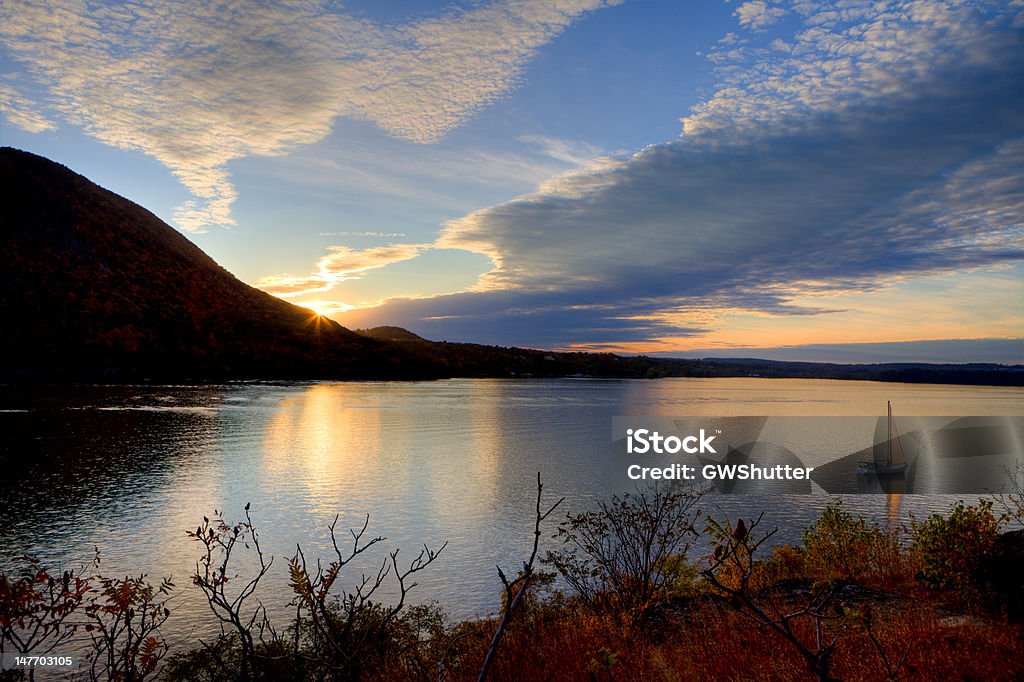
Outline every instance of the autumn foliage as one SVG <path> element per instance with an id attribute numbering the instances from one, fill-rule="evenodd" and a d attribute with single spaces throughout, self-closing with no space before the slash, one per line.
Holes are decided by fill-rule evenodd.
<path id="1" fill-rule="evenodd" d="M 443 568 L 443 546 L 404 557 L 397 551 L 382 553 L 375 573 L 352 575 L 348 566 L 356 556 L 371 556 L 383 538 L 368 535 L 369 521 L 347 532 L 329 527 L 334 557 L 312 561 L 300 548 L 284 563 L 292 593 L 285 598 L 295 618 L 274 624 L 260 599 L 259 582 L 278 565 L 264 554 L 248 507 L 241 521 L 229 522 L 216 513 L 188 532 L 199 552 L 192 585 L 203 593 L 223 634 L 190 649 L 173 650 L 165 634 L 174 623 L 169 579 L 154 586 L 143 576 L 114 579 L 99 576 L 98 564 L 52 575 L 37 559 L 21 559 L 19 570 L 0 577 L 0 644 L 5 652 L 46 653 L 76 642 L 91 652 L 78 677 L 108 680 L 648 680 L 770 680 L 1019 679 L 1024 673 L 1024 628 L 1004 606 L 1016 596 L 991 576 L 993 556 L 1007 562 L 1003 521 L 987 503 L 957 506 L 898 530 L 873 525 L 836 504 L 829 506 L 796 545 L 774 543 L 775 531 L 763 517 L 732 519 L 703 515 L 704 493 L 676 487 L 648 488 L 601 504 L 594 510 L 567 514 L 559 525 L 547 519 L 556 506 L 541 502 L 539 480 L 535 548 L 517 575 L 498 573 L 504 586 L 501 610 L 493 618 L 454 622 L 436 604 L 411 605 L 418 573 Z M 534 566 L 538 545 L 548 546 L 546 571 Z M 375 597 L 386 582 L 399 597 L 389 603 Z M 702 544 L 707 554 L 694 560 Z M 20 679 L 9 671 L 1 679 Z"/>

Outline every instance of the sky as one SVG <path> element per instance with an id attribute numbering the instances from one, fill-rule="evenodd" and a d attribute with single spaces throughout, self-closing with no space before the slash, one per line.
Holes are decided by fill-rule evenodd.
<path id="1" fill-rule="evenodd" d="M 559 349 L 689 356 L 736 356 L 838 361 L 1024 362 L 1024 1 L 962 0 L 503 0 L 451 3 L 311 0 L 181 3 L 8 0 L 0 5 L 0 143 L 47 156 L 155 212 L 245 282 L 357 328 L 396 324 L 432 339 Z"/>

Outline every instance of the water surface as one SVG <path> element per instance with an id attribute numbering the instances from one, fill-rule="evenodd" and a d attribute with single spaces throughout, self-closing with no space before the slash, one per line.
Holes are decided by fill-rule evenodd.
<path id="1" fill-rule="evenodd" d="M 610 444 L 612 416 L 880 415 L 889 399 L 906 415 L 1020 415 L 1024 396 L 1022 389 L 804 380 L 742 378 L 736 379 L 593 380 L 455 380 L 432 382 L 314 383 L 4 389 L 0 392 L 0 466 L 5 486 L 0 491 L 0 569 L 9 570 L 14 556 L 33 553 L 62 568 L 81 564 L 98 548 L 107 574 L 171 575 L 182 588 L 195 567 L 196 546 L 184 533 L 216 509 L 237 520 L 248 502 L 268 553 L 277 557 L 262 597 L 282 607 L 288 598 L 285 560 L 300 542 L 309 557 L 329 555 L 327 525 L 338 514 L 340 529 L 357 526 L 370 514 L 369 534 L 385 536 L 381 550 L 399 547 L 410 559 L 421 545 L 449 544 L 435 566 L 421 575 L 413 600 L 436 599 L 459 618 L 487 614 L 500 604 L 495 563 L 514 572 L 530 547 L 535 474 L 540 470 L 551 497 L 566 496 L 565 510 L 578 511 L 615 492 Z M 795 540 L 830 498 L 826 495 L 724 496 L 706 499 L 705 508 L 713 513 L 748 514 L 766 511 L 766 523 L 780 526 L 779 538 Z M 881 522 L 898 523 L 910 514 L 946 509 L 955 500 L 944 497 L 849 496 L 846 505 Z M 176 622 L 210 624 L 206 608 L 190 590 L 177 599 Z M 353 567 L 352 580 L 385 556 L 383 551 Z"/>

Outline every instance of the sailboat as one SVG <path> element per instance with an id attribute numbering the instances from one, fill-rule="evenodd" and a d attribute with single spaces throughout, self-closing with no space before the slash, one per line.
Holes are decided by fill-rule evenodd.
<path id="1" fill-rule="evenodd" d="M 892 412 L 891 401 L 887 401 L 887 437 L 884 449 L 884 459 L 880 457 L 881 448 L 876 448 L 874 461 L 859 463 L 857 473 L 863 475 L 888 475 L 903 474 L 907 466 L 905 455 L 900 441 L 898 429 Z"/>

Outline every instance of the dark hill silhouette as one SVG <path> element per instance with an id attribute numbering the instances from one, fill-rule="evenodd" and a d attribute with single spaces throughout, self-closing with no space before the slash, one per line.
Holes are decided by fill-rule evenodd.
<path id="1" fill-rule="evenodd" d="M 830 365 L 752 360 L 691 360 L 620 356 L 609 353 L 572 353 L 430 341 L 397 326 L 355 331 L 240 282 L 184 237 L 148 211 L 50 160 L 9 147 L 0 151 L 0 380 L 118 381 L 307 378 L 391 378 L 596 376 L 600 377 L 729 376 L 809 377 L 921 382 L 1022 384 L 1021 366 L 973 365 Z"/>
<path id="2" fill-rule="evenodd" d="M 6 148 L 0 150 L 0 310 L 5 328 L 0 341 L 0 365 L 6 375 L 76 376 L 86 378 L 115 375 L 120 378 L 152 375 L 185 377 L 314 375 L 353 376 L 387 374 L 374 359 L 379 345 L 329 320 L 242 283 L 154 214 L 50 160 L 22 151 Z"/>

